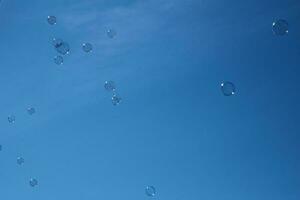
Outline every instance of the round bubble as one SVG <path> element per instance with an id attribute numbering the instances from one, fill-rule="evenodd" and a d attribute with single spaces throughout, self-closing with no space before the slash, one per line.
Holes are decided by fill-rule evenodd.
<path id="1" fill-rule="evenodd" d="M 232 82 L 230 82 L 226 81 L 226 82 L 221 83 L 221 88 L 222 92 L 225 96 L 229 96 L 234 95 L 236 91 L 235 86 Z"/>
<path id="2" fill-rule="evenodd" d="M 289 25 L 287 21 L 282 19 L 280 19 L 278 20 L 274 22 L 273 21 L 272 28 L 273 32 L 275 35 L 282 36 L 287 34 L 288 33 Z"/>
<path id="3" fill-rule="evenodd" d="M 35 108 L 31 107 L 27 108 L 27 111 L 29 115 L 33 115 L 35 112 Z"/>
<path id="4" fill-rule="evenodd" d="M 30 186 L 33 187 L 34 187 L 38 185 L 38 181 L 34 178 L 30 178 L 29 183 Z"/>
<path id="5" fill-rule="evenodd" d="M 62 45 L 63 41 L 62 39 L 57 38 L 53 38 L 52 43 L 55 48 L 60 47 L 58 46 Z"/>
<path id="6" fill-rule="evenodd" d="M 112 104 L 115 106 L 119 105 L 121 103 L 122 99 L 119 95 L 115 94 L 113 94 L 112 99 Z"/>
<path id="7" fill-rule="evenodd" d="M 108 91 L 114 91 L 116 89 L 116 85 L 114 81 L 105 81 L 104 88 Z"/>
<path id="8" fill-rule="evenodd" d="M 83 51 L 89 53 L 87 52 L 91 52 L 93 48 L 92 44 L 88 43 L 83 43 L 82 46 Z"/>
<path id="9" fill-rule="evenodd" d="M 107 36 L 110 38 L 114 38 L 116 36 L 117 32 L 113 29 L 109 29 L 108 31 L 107 29 Z"/>
<path id="10" fill-rule="evenodd" d="M 25 160 L 23 159 L 25 158 L 19 157 L 17 159 L 17 164 L 21 165 L 24 164 Z"/>
<path id="11" fill-rule="evenodd" d="M 156 190 L 154 186 L 148 186 L 145 188 L 145 192 L 147 196 L 154 197 L 156 194 Z"/>
<path id="12" fill-rule="evenodd" d="M 47 18 L 47 22 L 51 25 L 55 25 L 57 21 L 56 17 L 54 16 L 48 16 Z"/>
<path id="13" fill-rule="evenodd" d="M 61 56 L 55 56 L 54 59 L 54 63 L 58 65 L 62 65 L 63 63 L 63 57 Z"/>
<path id="14" fill-rule="evenodd" d="M 14 123 L 15 121 L 16 120 L 14 115 L 10 115 L 9 117 L 8 115 L 8 122 L 10 123 Z"/>
<path id="15" fill-rule="evenodd" d="M 69 44 L 65 42 L 62 42 L 61 44 L 56 47 L 55 48 L 57 52 L 63 55 L 69 54 L 70 50 Z"/>

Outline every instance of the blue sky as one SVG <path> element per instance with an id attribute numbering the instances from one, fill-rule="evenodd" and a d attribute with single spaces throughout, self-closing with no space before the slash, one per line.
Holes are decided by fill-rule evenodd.
<path id="1" fill-rule="evenodd" d="M 201 199 L 218 200 L 298 200 L 300 196 L 299 125 L 300 113 L 299 78 L 300 32 L 299 15 L 300 3 L 296 1 L 239 0 L 189 0 L 109 1 L 103 0 L 73 1 L 3 0 L 0 7 L 1 73 L 0 144 L 4 147 L 0 154 L 0 198 L 8 200 L 23 199 L 102 199 L 111 200 L 120 199 L 147 200 L 144 190 L 147 185 L 154 185 L 158 193 L 154 199 L 165 200 Z M 63 66 L 54 65 L 53 59 L 57 54 L 50 43 L 55 36 L 70 43 L 71 53 L 65 57 Z M 286 19 L 290 23 L 289 35 L 278 37 L 272 33 L 272 21 L 281 18 Z M 114 80 L 123 102 L 118 106 L 113 106 L 110 100 L 112 95 L 103 88 L 105 80 Z M 220 89 L 221 82 L 226 80 L 235 83 L 237 90 L 236 95 L 229 97 L 223 96 Z M 93 52 L 88 54 L 82 51 L 81 44 L 89 41 L 94 47 Z M 55 26 L 47 25 L 47 15 L 54 15 L 58 18 Z M 114 39 L 107 38 L 106 31 L 111 28 L 118 32 Z M 40 181 L 37 187 L 31 188 L 28 183 L 31 176 Z M 19 155 L 25 158 L 25 164 L 19 167 L 15 161 Z M 6 117 L 12 114 L 16 116 L 16 123 L 9 124 Z M 31 106 L 36 109 L 35 115 L 28 115 L 26 109 Z"/>

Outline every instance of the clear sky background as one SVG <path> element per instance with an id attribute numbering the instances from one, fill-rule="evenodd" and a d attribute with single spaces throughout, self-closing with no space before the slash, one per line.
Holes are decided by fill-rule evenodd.
<path id="1" fill-rule="evenodd" d="M 149 200 L 144 191 L 147 185 L 155 185 L 157 192 L 156 200 L 299 200 L 300 196 L 300 104 L 299 85 L 300 67 L 300 2 L 296 0 L 148 0 L 141 1 L 127 0 L 50 0 L 2 0 L 0 7 L 0 107 L 0 144 L 4 147 L 0 153 L 0 200 L 30 200 L 91 200 L 95 199 L 116 200 L 124 199 L 137 200 Z M 57 55 L 51 43 L 53 37 L 61 38 L 70 44 L 71 52 L 65 59 L 63 66 L 56 65 L 52 58 Z M 289 34 L 281 38 L 272 34 L 272 22 L 281 17 L 289 22 Z M 105 80 L 114 80 L 123 102 L 118 106 L 113 106 L 110 100 L 112 95 L 103 88 Z M 237 87 L 236 95 L 227 98 L 221 93 L 220 84 L 226 80 L 233 82 Z M 94 45 L 93 52 L 88 54 L 82 51 L 81 46 L 85 41 Z M 50 26 L 46 20 L 48 15 L 56 15 L 57 22 L 56 26 Z M 114 39 L 107 38 L 106 31 L 109 27 L 118 31 Z M 30 177 L 35 177 L 40 184 L 33 188 L 28 185 Z M 24 156 L 25 162 L 21 167 L 15 163 L 18 156 Z M 7 116 L 12 114 L 16 116 L 15 124 L 8 123 Z M 36 109 L 35 115 L 28 115 L 26 109 L 31 106 Z"/>

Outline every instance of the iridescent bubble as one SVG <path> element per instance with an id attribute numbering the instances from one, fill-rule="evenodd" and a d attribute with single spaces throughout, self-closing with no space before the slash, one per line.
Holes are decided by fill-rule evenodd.
<path id="1" fill-rule="evenodd" d="M 146 195 L 150 197 L 154 197 L 156 194 L 156 190 L 154 186 L 147 186 L 145 189 L 145 191 Z"/>
<path id="2" fill-rule="evenodd" d="M 222 92 L 225 96 L 229 96 L 234 95 L 236 91 L 235 86 L 232 82 L 230 82 L 226 81 L 226 82 L 221 83 L 221 88 Z"/>
<path id="3" fill-rule="evenodd" d="M 108 91 L 114 91 L 116 89 L 116 85 L 115 85 L 114 81 L 105 81 L 104 88 Z"/>
<path id="4" fill-rule="evenodd" d="M 64 60 L 63 61 L 63 57 L 58 55 L 59 56 L 55 56 L 54 59 L 54 63 L 58 65 L 62 65 Z"/>
<path id="5" fill-rule="evenodd" d="M 113 94 L 112 99 L 112 104 L 115 106 L 119 105 L 121 103 L 122 99 L 119 95 L 115 94 Z"/>
<path id="6" fill-rule="evenodd" d="M 54 16 L 48 16 L 47 18 L 47 22 L 51 25 L 55 25 L 57 21 L 56 17 Z"/>
<path id="7" fill-rule="evenodd" d="M 14 123 L 15 121 L 15 116 L 14 115 L 10 115 L 9 117 L 8 115 L 8 122 L 10 123 Z"/>
<path id="8" fill-rule="evenodd" d="M 27 111 L 29 115 L 33 115 L 35 112 L 35 108 L 31 107 L 27 108 Z"/>
<path id="9" fill-rule="evenodd" d="M 109 29 L 108 31 L 107 29 L 107 36 L 110 38 L 114 38 L 116 36 L 117 32 L 113 29 Z"/>
<path id="10" fill-rule="evenodd" d="M 21 165 L 24 164 L 25 161 L 24 158 L 20 157 L 17 157 L 17 164 Z"/>
<path id="11" fill-rule="evenodd" d="M 38 181 L 34 178 L 30 178 L 29 183 L 30 186 L 33 187 L 34 187 L 38 185 Z"/>
<path id="12" fill-rule="evenodd" d="M 83 43 L 82 46 L 83 51 L 89 53 L 87 52 L 91 52 L 93 48 L 92 44 L 88 43 Z"/>
<path id="13" fill-rule="evenodd" d="M 275 35 L 282 36 L 287 34 L 288 33 L 289 25 L 287 21 L 282 19 L 280 19 L 278 20 L 274 22 L 273 21 L 272 28 L 273 32 Z"/>

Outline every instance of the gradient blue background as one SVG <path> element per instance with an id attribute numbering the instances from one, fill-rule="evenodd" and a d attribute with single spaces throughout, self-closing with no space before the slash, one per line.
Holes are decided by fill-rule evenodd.
<path id="1" fill-rule="evenodd" d="M 300 70 L 300 2 L 296 0 L 149 0 L 142 1 L 126 0 L 64 0 L 7 0 L 3 0 L 0 9 L 0 83 L 1 96 L 0 101 L 0 143 L 4 147 L 0 154 L 0 200 L 30 199 L 57 200 L 63 199 L 82 200 L 102 199 L 109 200 L 129 199 L 134 200 L 148 200 L 143 189 L 148 185 L 154 185 L 157 190 L 156 200 L 299 200 L 300 196 L 300 122 L 300 86 L 299 82 Z M 53 59 L 56 53 L 51 44 L 52 37 L 59 37 L 69 42 L 71 50 L 62 67 L 55 65 Z M 114 80 L 123 99 L 122 104 L 116 107 L 110 103 L 111 94 L 103 89 L 104 80 Z M 275 36 L 272 32 L 272 22 L 280 18 L 286 19 L 290 23 L 289 34 L 283 37 Z M 235 96 L 225 97 L 220 90 L 220 85 L 225 79 L 235 83 L 237 91 Z M 80 49 L 83 42 L 93 43 L 94 51 L 88 55 Z M 46 23 L 47 15 L 56 15 L 58 24 L 52 27 Z M 116 38 L 110 39 L 105 35 L 108 28 L 114 28 L 117 32 Z M 40 184 L 34 189 L 28 183 L 30 177 L 36 177 Z M 25 163 L 22 167 L 16 164 L 17 155 L 24 157 Z M 9 124 L 6 117 L 11 114 L 16 115 L 16 123 Z M 35 107 L 36 113 L 30 117 L 25 110 L 31 106 Z"/>

